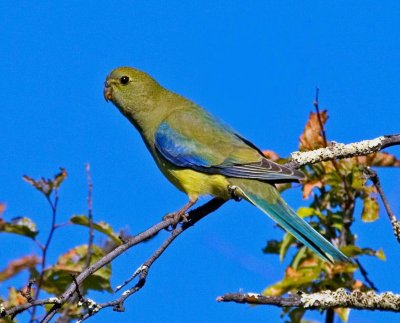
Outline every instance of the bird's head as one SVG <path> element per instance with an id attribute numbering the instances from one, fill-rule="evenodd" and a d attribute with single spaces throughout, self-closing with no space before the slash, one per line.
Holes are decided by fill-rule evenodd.
<path id="1" fill-rule="evenodd" d="M 105 99 L 112 102 L 125 114 L 131 112 L 138 108 L 141 109 L 146 101 L 153 96 L 158 91 L 161 89 L 160 85 L 151 77 L 147 74 L 139 70 L 129 67 L 120 67 L 113 70 L 107 77 L 105 82 L 103 94 Z M 131 109 L 132 111 L 126 111 Z"/>

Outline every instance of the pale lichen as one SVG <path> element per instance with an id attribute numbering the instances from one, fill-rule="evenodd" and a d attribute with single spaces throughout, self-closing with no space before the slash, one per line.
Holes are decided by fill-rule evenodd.
<path id="1" fill-rule="evenodd" d="M 321 308 L 344 307 L 364 309 L 377 309 L 399 311 L 400 309 L 400 295 L 389 292 L 378 294 L 373 291 L 363 292 L 357 290 L 349 292 L 342 288 L 335 291 L 324 291 L 319 293 L 309 294 L 301 294 L 301 302 L 304 308 Z"/>
<path id="2" fill-rule="evenodd" d="M 365 155 L 376 152 L 382 147 L 382 143 L 385 137 L 379 137 L 374 139 L 361 141 L 356 143 L 346 144 L 333 142 L 327 147 L 314 150 L 310 151 L 303 151 L 305 152 L 298 151 L 291 154 L 291 159 L 300 165 L 335 159 L 347 158 L 356 156 Z"/>

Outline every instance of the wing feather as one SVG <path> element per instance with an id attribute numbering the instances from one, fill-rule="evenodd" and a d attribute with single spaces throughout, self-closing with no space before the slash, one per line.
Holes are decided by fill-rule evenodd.
<path id="1" fill-rule="evenodd" d="M 155 149 L 167 160 L 178 167 L 189 168 L 212 174 L 221 174 L 229 177 L 258 179 L 268 181 L 285 181 L 298 180 L 304 177 L 303 173 L 268 160 L 256 146 L 223 124 L 219 122 L 204 110 L 195 109 L 190 111 L 185 110 L 176 112 L 160 124 L 155 135 Z"/>

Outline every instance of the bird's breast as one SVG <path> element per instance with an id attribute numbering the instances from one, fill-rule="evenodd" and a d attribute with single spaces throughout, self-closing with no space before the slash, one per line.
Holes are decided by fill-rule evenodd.
<path id="1" fill-rule="evenodd" d="M 161 169 L 166 177 L 179 189 L 187 194 L 191 198 L 196 198 L 203 195 L 211 195 L 215 197 L 219 197 L 225 199 L 229 199 L 228 188 L 229 182 L 225 176 L 216 174 L 209 174 L 186 168 L 179 168 L 166 161 L 161 161 Z"/>

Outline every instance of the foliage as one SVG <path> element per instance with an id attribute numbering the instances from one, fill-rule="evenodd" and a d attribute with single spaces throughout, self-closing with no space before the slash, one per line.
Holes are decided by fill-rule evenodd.
<path id="1" fill-rule="evenodd" d="M 362 207 L 360 219 L 365 222 L 372 222 L 379 218 L 379 205 L 377 201 L 377 192 L 374 186 L 368 183 L 363 171 L 364 167 L 377 166 L 385 167 L 392 166 L 400 166 L 400 161 L 388 153 L 379 152 L 370 155 L 334 161 L 329 161 L 307 166 L 302 169 L 306 175 L 306 179 L 302 183 L 303 198 L 310 199 L 310 205 L 299 209 L 298 214 L 304 218 L 308 218 L 312 226 L 343 251 L 348 257 L 372 256 L 385 261 L 383 250 L 374 250 L 370 248 L 357 246 L 357 237 L 352 231 L 352 224 L 358 216 L 355 207 L 359 202 Z M 279 296 L 289 292 L 303 291 L 309 293 L 316 292 L 323 289 L 336 289 L 342 287 L 352 290 L 356 288 L 365 291 L 373 288 L 369 282 L 365 282 L 355 279 L 355 273 L 359 270 L 358 266 L 359 262 L 352 264 L 337 263 L 333 264 L 323 262 L 315 254 L 296 241 L 290 234 L 286 233 L 281 240 L 272 240 L 267 242 L 264 252 L 279 255 L 281 262 L 292 250 L 290 264 L 286 269 L 282 280 L 266 288 L 263 293 L 270 296 Z M 325 137 L 324 126 L 328 118 L 327 112 L 323 111 L 319 113 L 311 113 L 304 130 L 300 137 L 300 150 L 304 151 L 317 149 L 329 145 Z M 291 322 L 301 322 L 305 311 L 293 308 L 283 310 L 283 315 L 287 315 Z M 343 321 L 347 321 L 349 311 L 341 309 L 334 310 Z M 274 156 L 274 159 L 279 160 L 279 156 L 272 152 L 268 151 L 266 156 Z"/>
<path id="2" fill-rule="evenodd" d="M 110 251 L 110 245 L 114 247 L 122 243 L 117 232 L 113 230 L 110 225 L 104 222 L 92 223 L 92 229 L 106 235 L 109 239 L 102 245 L 92 244 L 88 256 L 89 244 L 75 246 L 63 253 L 53 265 L 42 262 L 49 245 L 42 243 L 36 239 L 38 231 L 33 220 L 26 217 L 17 217 L 7 221 L 2 216 L 6 208 L 4 204 L 0 204 L 0 232 L 11 233 L 27 237 L 35 242 L 39 249 L 38 255 L 32 254 L 10 261 L 4 269 L 0 270 L 0 282 L 13 278 L 21 272 L 27 271 L 29 276 L 28 281 L 23 281 L 19 291 L 15 287 L 10 288 L 6 297 L 0 297 L 0 301 L 6 308 L 27 303 L 28 299 L 25 294 L 29 281 L 36 281 L 30 292 L 31 297 L 37 299 L 39 294 L 37 288 L 47 292 L 47 297 L 58 296 L 73 282 L 73 276 L 80 273 L 91 264 L 97 261 Z M 59 172 L 51 179 L 41 178 L 37 180 L 25 175 L 23 179 L 43 195 L 50 204 L 54 222 L 56 219 L 58 192 L 67 175 L 66 169 L 61 168 Z M 91 290 L 111 292 L 110 282 L 111 272 L 111 265 L 107 265 L 94 273 L 78 288 L 83 297 Z M 63 309 L 65 323 L 71 319 L 80 317 L 84 311 L 84 307 L 79 307 L 72 304 L 66 304 Z M 90 221 L 87 215 L 72 215 L 69 224 L 90 227 Z M 53 222 L 50 232 L 62 227 Z M 13 322 L 7 318 L 1 318 L 0 322 Z M 49 243 L 51 239 L 51 234 L 48 238 Z"/>

